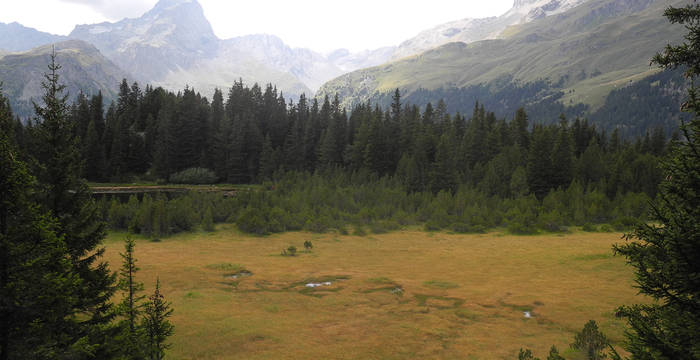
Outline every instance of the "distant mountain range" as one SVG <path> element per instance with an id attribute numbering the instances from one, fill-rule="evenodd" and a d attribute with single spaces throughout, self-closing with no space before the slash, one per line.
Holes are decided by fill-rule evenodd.
<path id="1" fill-rule="evenodd" d="M 666 43 L 680 41 L 683 28 L 670 25 L 662 15 L 663 9 L 670 4 L 684 4 L 685 0 L 515 0 L 512 8 L 501 16 L 478 19 L 467 18 L 436 26 L 396 46 L 353 53 L 342 48 L 325 55 L 308 49 L 291 48 L 276 36 L 261 34 L 222 39 L 216 37 L 197 0 L 160 0 L 153 8 L 138 18 L 75 27 L 68 37 L 47 34 L 18 24 L 0 24 L 0 80 L 20 115 L 31 114 L 30 100 L 40 97 L 41 74 L 46 71 L 48 44 L 58 42 L 59 61 L 64 67 L 64 79 L 74 96 L 80 88 L 85 92 L 102 91 L 107 99 L 116 92 L 121 77 L 174 90 L 189 86 L 208 96 L 216 88 L 226 89 L 241 78 L 245 83 L 274 84 L 289 99 L 304 93 L 331 97 L 338 94 L 345 107 L 369 100 L 383 104 L 388 103 L 394 89 L 401 89 L 405 100 L 420 105 L 445 99 L 451 112 L 469 112 L 475 101 L 487 104 L 505 117 L 521 105 L 542 116 L 555 117 L 560 113 L 585 116 L 605 107 L 610 91 L 644 83 L 651 87 L 659 82 L 641 82 L 659 71 L 649 66 L 649 58 Z M 678 88 L 676 77 L 662 77 Z M 678 94 L 677 89 L 666 93 Z"/>
<path id="2" fill-rule="evenodd" d="M 574 8 L 588 0 L 515 0 L 512 8 L 501 16 L 484 18 L 468 18 L 443 24 L 422 32 L 415 37 L 405 41 L 396 48 L 392 55 L 392 59 L 398 59 L 417 54 L 451 42 L 458 42 L 469 43 L 487 39 L 494 39 L 500 37 L 503 31 L 510 26 L 522 24 L 564 12 Z"/>
<path id="3" fill-rule="evenodd" d="M 26 51 L 39 46 L 66 40 L 68 38 L 64 36 L 55 35 L 39 31 L 33 28 L 26 27 L 16 22 L 8 24 L 0 23 L 0 51 L 11 52 L 19 52 Z"/>
<path id="4" fill-rule="evenodd" d="M 308 49 L 290 48 L 278 37 L 270 35 L 251 35 L 222 40 L 216 37 L 197 0 L 160 0 L 152 9 L 138 18 L 126 19 L 113 23 L 107 22 L 89 25 L 78 25 L 67 37 L 49 34 L 14 23 L 8 25 L 0 23 L 0 54 L 26 51 L 35 47 L 69 39 L 81 40 L 93 45 L 108 59 L 129 74 L 129 80 L 163 86 L 172 90 L 182 89 L 187 85 L 207 95 L 213 93 L 213 88 L 229 88 L 234 81 L 241 79 L 247 83 L 274 84 L 288 97 L 294 98 L 303 93 L 311 95 L 325 82 L 348 71 L 384 63 L 391 57 L 393 48 L 389 48 L 353 53 L 343 49 L 334 52 L 327 56 Z M 41 74 L 42 68 L 27 68 L 19 71 L 31 74 Z M 115 84 L 102 90 L 107 93 L 114 91 L 119 84 Z"/>
<path id="5" fill-rule="evenodd" d="M 131 77 L 103 55 L 94 46 L 86 42 L 78 40 L 67 40 L 58 43 L 40 46 L 28 51 L 5 54 L 0 54 L 0 80 L 3 92 L 9 98 L 14 113 L 22 117 L 33 116 L 33 106 L 32 101 L 40 102 L 40 97 L 44 93 L 40 83 L 44 80 L 43 75 L 47 70 L 53 48 L 60 62 L 60 80 L 66 87 L 67 94 L 73 97 L 82 92 L 89 94 L 96 94 L 101 91 L 106 99 L 112 99 L 116 97 L 117 88 L 122 79 Z"/>
<path id="6" fill-rule="evenodd" d="M 535 108 L 542 103 L 555 110 L 548 121 L 556 121 L 559 111 L 584 116 L 592 113 L 603 106 L 612 90 L 624 88 L 658 72 L 658 68 L 650 66 L 650 58 L 667 43 L 679 43 L 684 32 L 682 26 L 673 26 L 662 16 L 664 8 L 672 4 L 679 5 L 685 1 L 624 0 L 550 1 L 547 6 L 531 8 L 532 4 L 539 5 L 543 1 L 531 2 L 517 0 L 514 8 L 502 17 L 483 20 L 489 30 L 482 31 L 479 36 L 492 37 L 490 27 L 501 19 L 514 18 L 511 14 L 526 15 L 520 24 L 507 27 L 495 38 L 468 43 L 460 42 L 449 43 L 416 55 L 371 68 L 358 70 L 341 76 L 325 84 L 318 92 L 317 97 L 338 94 L 346 107 L 369 100 L 387 105 L 395 88 L 400 88 L 406 100 L 420 105 L 445 99 L 453 111 L 470 112 L 475 101 L 488 104 L 495 110 L 508 117 L 520 106 Z M 527 11 L 518 11 L 518 6 L 523 6 Z"/>

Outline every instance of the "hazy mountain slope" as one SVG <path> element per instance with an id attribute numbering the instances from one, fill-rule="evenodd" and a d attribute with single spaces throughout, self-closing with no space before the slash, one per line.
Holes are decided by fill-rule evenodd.
<path id="1" fill-rule="evenodd" d="M 225 88 L 241 77 L 246 83 L 274 83 L 284 92 L 294 97 L 304 93 L 310 94 L 327 81 L 347 71 L 370 65 L 378 65 L 389 59 L 390 55 L 386 51 L 364 52 L 365 56 L 358 54 L 349 54 L 332 60 L 320 54 L 307 49 L 291 48 L 277 37 L 269 35 L 251 35 L 222 40 L 216 37 L 197 0 L 160 0 L 153 9 L 138 18 L 123 20 L 119 22 L 77 26 L 69 36 L 92 43 L 118 65 L 136 76 L 140 81 L 161 85 L 175 90 L 190 85 L 207 94 L 211 93 L 214 87 Z"/>
<path id="2" fill-rule="evenodd" d="M 482 40 L 497 38 L 508 26 L 526 23 L 535 20 L 565 12 L 589 0 L 515 0 L 512 9 L 498 17 L 478 18 L 469 18 L 442 24 L 420 33 L 415 37 L 405 41 L 399 45 L 391 57 L 395 59 L 417 54 L 450 42 L 460 42 L 469 43 Z"/>
<path id="3" fill-rule="evenodd" d="M 91 25 L 79 25 L 71 32 L 70 37 L 80 39 L 91 43 L 123 69 L 133 74 L 142 81 L 151 81 L 160 79 L 172 72 L 188 68 L 203 58 L 209 58 L 215 55 L 218 48 L 218 41 L 198 2 L 190 0 L 160 0 L 155 7 L 137 19 L 125 19 L 115 23 L 103 23 Z"/>
<path id="4" fill-rule="evenodd" d="M 218 58 L 222 59 L 239 61 L 241 55 L 246 61 L 254 60 L 276 71 L 287 73 L 295 77 L 309 88 L 315 90 L 319 88 L 324 82 L 339 75 L 344 72 L 322 55 L 307 49 L 289 47 L 278 37 L 265 34 L 257 34 L 228 39 L 221 42 Z"/>
<path id="5" fill-rule="evenodd" d="M 566 12 L 508 29 L 508 38 L 481 41 L 470 44 L 451 43 L 419 55 L 376 67 L 349 73 L 327 83 L 320 89 L 318 96 L 339 94 L 345 106 L 374 98 L 379 98 L 399 87 L 408 95 L 417 90 L 461 89 L 473 86 L 485 86 L 495 91 L 508 83 L 527 84 L 543 78 L 549 81 L 552 89 L 563 91 L 567 95 L 561 100 L 572 104 L 580 102 L 591 105 L 593 110 L 600 105 L 610 90 L 651 74 L 657 71 L 649 66 L 649 58 L 666 43 L 678 41 L 683 31 L 677 26 L 671 26 L 662 15 L 663 9 L 673 2 L 645 0 L 592 0 Z"/>
<path id="6" fill-rule="evenodd" d="M 16 22 L 6 24 L 0 22 L 0 49 L 1 49 L 11 52 L 26 51 L 39 46 L 65 40 L 67 37 L 42 32 L 32 28 L 26 27 Z"/>
<path id="7" fill-rule="evenodd" d="M 66 89 L 70 102 L 81 91 L 87 94 L 95 94 L 100 90 L 108 101 L 115 97 L 119 84 L 123 78 L 128 78 L 127 74 L 106 58 L 93 46 L 85 42 L 77 40 L 70 40 L 54 44 L 58 61 L 61 67 L 59 74 L 61 83 L 66 85 Z M 42 75 L 48 71 L 47 66 L 49 64 L 52 45 L 45 45 L 26 52 L 9 54 L 0 58 L 0 82 L 3 82 L 3 92 L 9 97 L 14 113 L 23 117 L 33 115 L 32 100 L 39 102 L 43 91 L 41 83 L 44 79 Z"/>
<path id="8" fill-rule="evenodd" d="M 390 46 L 392 47 L 384 47 L 372 50 L 368 50 L 352 53 L 346 49 L 339 49 L 334 51 L 327 55 L 327 59 L 344 72 L 354 71 L 355 70 L 380 65 L 385 63 L 391 59 L 397 47 Z"/>

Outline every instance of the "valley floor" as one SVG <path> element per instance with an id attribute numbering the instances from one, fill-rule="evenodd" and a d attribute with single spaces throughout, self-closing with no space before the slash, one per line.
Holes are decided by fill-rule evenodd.
<path id="1" fill-rule="evenodd" d="M 262 238 L 240 234 L 232 225 L 219 225 L 216 232 L 183 234 L 155 242 L 137 239 L 136 254 L 140 271 L 137 279 L 145 283 L 147 293 L 151 293 L 157 276 L 161 280 L 164 294 L 175 310 L 172 320 L 176 328 L 168 358 L 176 359 L 515 359 L 520 348 L 531 348 L 536 355 L 545 357 L 551 345 L 555 345 L 566 354 L 575 334 L 590 319 L 596 320 L 605 334 L 619 347 L 623 337 L 624 323 L 613 316 L 618 305 L 643 301 L 632 286 L 632 270 L 622 258 L 612 256 L 611 244 L 622 241 L 618 233 L 576 233 L 561 235 L 515 236 L 498 233 L 463 235 L 406 230 L 387 234 L 360 237 L 331 234 L 287 233 Z M 114 270 L 120 263 L 124 234 L 113 233 L 107 238 L 105 255 Z M 281 256 L 281 251 L 291 245 L 298 247 L 297 257 Z M 304 252 L 303 243 L 308 240 L 315 246 L 310 252 Z"/>

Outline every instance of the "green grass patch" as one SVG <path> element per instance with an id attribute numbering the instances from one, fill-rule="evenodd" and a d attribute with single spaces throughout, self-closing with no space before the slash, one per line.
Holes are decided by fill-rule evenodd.
<path id="1" fill-rule="evenodd" d="M 430 280 L 423 283 L 423 285 L 430 288 L 441 289 L 450 289 L 457 288 L 460 286 L 457 284 L 445 281 Z"/>
<path id="2" fill-rule="evenodd" d="M 377 278 L 373 278 L 367 279 L 367 282 L 375 284 L 393 284 L 394 282 L 390 279 L 386 277 L 375 277 Z"/>
<path id="3" fill-rule="evenodd" d="M 243 266 L 239 264 L 225 263 L 217 263 L 215 264 L 210 264 L 205 266 L 205 268 L 218 271 L 222 271 L 238 273 L 239 272 L 246 271 L 246 270 Z"/>
<path id="4" fill-rule="evenodd" d="M 458 309 L 456 310 L 455 311 L 455 315 L 460 318 L 463 319 L 475 321 L 479 319 L 479 315 L 466 309 Z"/>
<path id="5" fill-rule="evenodd" d="M 423 294 L 415 294 L 414 296 L 419 306 L 428 306 L 440 309 L 455 309 L 463 305 L 465 301 L 463 299 L 452 297 L 439 296 Z"/>
<path id="6" fill-rule="evenodd" d="M 613 258 L 613 255 L 609 253 L 602 253 L 598 254 L 594 254 L 584 255 L 574 257 L 574 260 L 581 261 L 605 260 Z"/>

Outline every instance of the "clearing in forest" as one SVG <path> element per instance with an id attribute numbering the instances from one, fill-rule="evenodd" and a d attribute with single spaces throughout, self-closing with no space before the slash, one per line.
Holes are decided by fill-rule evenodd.
<path id="1" fill-rule="evenodd" d="M 537 354 L 546 354 L 553 344 L 566 354 L 574 334 L 590 319 L 596 320 L 605 334 L 618 346 L 623 339 L 624 323 L 614 317 L 614 309 L 620 305 L 640 302 L 633 287 L 632 272 L 623 259 L 611 255 L 611 244 L 621 241 L 618 233 L 576 233 L 560 235 L 518 236 L 497 233 L 464 235 L 406 230 L 382 235 L 349 236 L 295 232 L 265 237 L 243 235 L 230 225 L 219 225 L 217 232 L 182 234 L 156 242 L 138 238 L 136 253 L 141 270 L 137 277 L 150 289 L 159 275 L 164 293 L 175 309 L 172 321 L 176 327 L 168 357 L 174 359 L 405 359 L 417 358 L 514 359 L 520 348 L 531 348 Z M 125 234 L 109 234 L 106 258 L 116 269 Z M 300 249 L 307 239 L 313 243 L 312 251 L 299 250 L 295 256 L 280 256 L 281 250 L 293 245 Z"/>

